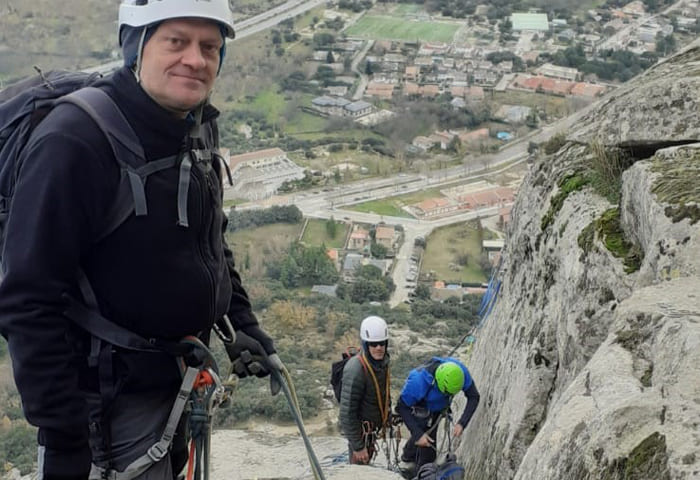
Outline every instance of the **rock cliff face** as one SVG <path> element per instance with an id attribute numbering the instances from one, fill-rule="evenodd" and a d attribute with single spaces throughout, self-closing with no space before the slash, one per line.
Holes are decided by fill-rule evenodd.
<path id="1" fill-rule="evenodd" d="M 641 76 L 602 101 L 571 131 L 547 144 L 548 152 L 535 160 L 518 196 L 498 277 L 503 283 L 497 304 L 478 333 L 470 367 L 481 393 L 481 404 L 457 453 L 467 468 L 467 479 L 621 479 L 700 479 L 700 142 L 698 103 L 700 96 L 700 49 L 696 44 Z"/>

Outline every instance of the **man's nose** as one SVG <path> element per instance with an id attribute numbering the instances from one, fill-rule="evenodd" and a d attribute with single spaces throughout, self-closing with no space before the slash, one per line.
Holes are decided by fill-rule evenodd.
<path id="1" fill-rule="evenodd" d="M 183 52 L 181 62 L 194 68 L 199 69 L 206 67 L 206 59 L 199 45 L 195 43 L 191 43 Z"/>

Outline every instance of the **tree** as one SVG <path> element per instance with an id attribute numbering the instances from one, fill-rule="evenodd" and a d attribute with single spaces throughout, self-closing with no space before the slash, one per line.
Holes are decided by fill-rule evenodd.
<path id="1" fill-rule="evenodd" d="M 331 45 L 335 42 L 335 36 L 329 33 L 318 33 L 313 35 L 312 42 L 317 47 L 321 47 Z"/>
<path id="2" fill-rule="evenodd" d="M 383 301 L 388 300 L 390 293 L 385 283 L 380 280 L 364 280 L 355 282 L 352 286 L 350 294 L 350 300 L 355 303 L 363 303 L 373 301 Z"/>
<path id="3" fill-rule="evenodd" d="M 381 279 L 383 276 L 382 271 L 377 267 L 373 265 L 359 265 L 358 268 L 357 277 L 368 280 L 374 280 Z"/>
<path id="4" fill-rule="evenodd" d="M 660 31 L 656 38 L 656 52 L 661 56 L 666 56 L 674 52 L 676 48 L 676 43 L 675 39 L 672 35 L 664 36 Z"/>
<path id="5" fill-rule="evenodd" d="M 301 269 L 294 258 L 291 256 L 287 256 L 283 262 L 280 270 L 279 279 L 286 288 L 293 288 L 298 287 L 301 275 Z"/>
<path id="6" fill-rule="evenodd" d="M 430 299 L 430 289 L 428 285 L 420 283 L 417 287 L 416 286 L 415 293 L 417 298 L 426 300 Z"/>
<path id="7" fill-rule="evenodd" d="M 534 129 L 538 127 L 539 121 L 536 111 L 533 108 L 528 114 L 525 121 L 526 126 L 527 126 Z"/>
<path id="8" fill-rule="evenodd" d="M 380 259 L 386 258 L 385 257 L 388 251 L 388 248 L 384 245 L 380 243 L 374 242 L 373 242 L 370 247 L 370 252 L 372 256 L 372 257 Z"/>
<path id="9" fill-rule="evenodd" d="M 326 221 L 326 232 L 329 238 L 333 239 L 336 237 L 337 233 L 337 224 L 332 215 L 330 219 Z"/>

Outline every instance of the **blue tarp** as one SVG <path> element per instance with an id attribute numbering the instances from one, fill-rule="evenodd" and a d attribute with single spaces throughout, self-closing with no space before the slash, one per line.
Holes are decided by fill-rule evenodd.
<path id="1" fill-rule="evenodd" d="M 497 135 L 496 135 L 499 140 L 508 140 L 512 139 L 512 134 L 508 132 L 503 132 L 497 132 Z"/>
<path id="2" fill-rule="evenodd" d="M 488 284 L 487 290 L 483 296 L 478 314 L 481 320 L 477 328 L 480 328 L 492 310 L 497 300 L 501 285 L 501 280 L 497 279 L 497 274 L 500 269 L 501 263 L 500 261 L 498 267 L 494 269 Z"/>

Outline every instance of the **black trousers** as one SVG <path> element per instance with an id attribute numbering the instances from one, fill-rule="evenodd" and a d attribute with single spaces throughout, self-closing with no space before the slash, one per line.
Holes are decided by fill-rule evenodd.
<path id="1" fill-rule="evenodd" d="M 427 431 L 437 422 L 440 417 L 440 412 L 435 412 L 424 418 L 415 417 L 419 423 L 421 428 L 419 432 L 411 432 L 411 437 L 407 440 L 402 453 L 401 460 L 405 462 L 415 462 L 415 471 L 417 472 L 423 464 L 434 462 L 436 458 L 436 451 L 435 447 L 419 447 L 414 444 L 422 437 L 422 435 Z M 437 427 L 431 430 L 429 436 L 435 444 Z"/>

